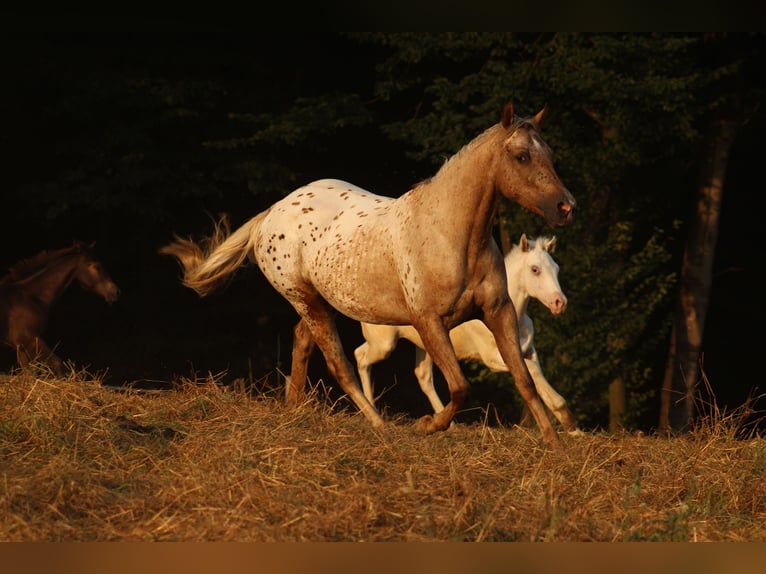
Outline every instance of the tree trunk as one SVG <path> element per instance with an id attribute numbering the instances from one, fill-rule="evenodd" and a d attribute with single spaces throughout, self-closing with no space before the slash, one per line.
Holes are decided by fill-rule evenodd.
<path id="1" fill-rule="evenodd" d="M 717 240 L 723 188 L 730 150 L 737 133 L 738 123 L 730 120 L 719 120 L 711 123 L 707 137 L 695 212 L 692 217 L 681 269 L 680 291 L 673 323 L 670 346 L 661 394 L 659 430 L 665 432 L 688 430 L 694 418 L 694 405 L 697 385 L 701 379 L 701 367 L 700 362 L 702 342 L 712 283 L 712 268 Z"/>
<path id="2" fill-rule="evenodd" d="M 624 418 L 626 410 L 626 387 L 623 379 L 618 377 L 609 384 L 609 430 L 613 433 L 617 433 L 624 430 Z"/>

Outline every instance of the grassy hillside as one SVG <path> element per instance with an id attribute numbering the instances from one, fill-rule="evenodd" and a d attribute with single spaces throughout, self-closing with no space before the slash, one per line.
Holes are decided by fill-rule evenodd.
<path id="1" fill-rule="evenodd" d="M 354 410 L 313 397 L 296 410 L 285 410 L 278 396 L 251 395 L 213 380 L 182 380 L 171 392 L 110 389 L 87 373 L 73 372 L 63 380 L 40 374 L 13 373 L 0 379 L 0 541 L 726 541 L 766 541 L 766 441 L 742 428 L 745 412 L 721 413 L 712 405 L 693 433 L 679 437 L 590 434 L 580 437 L 563 436 L 564 453 L 546 451 L 535 430 L 479 424 L 457 424 L 447 432 L 426 436 L 416 433 L 413 420 L 386 414 L 388 427 L 379 434 Z"/>

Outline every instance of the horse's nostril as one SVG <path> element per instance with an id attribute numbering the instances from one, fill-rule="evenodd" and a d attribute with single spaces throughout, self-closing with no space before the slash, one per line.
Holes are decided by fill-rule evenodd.
<path id="1" fill-rule="evenodd" d="M 574 217 L 574 213 L 576 204 L 573 201 L 572 203 L 561 202 L 558 206 L 559 213 L 562 218 L 566 220 L 570 220 Z"/>

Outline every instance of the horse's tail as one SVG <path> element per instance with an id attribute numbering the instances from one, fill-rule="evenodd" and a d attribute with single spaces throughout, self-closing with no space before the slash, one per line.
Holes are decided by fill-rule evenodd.
<path id="1" fill-rule="evenodd" d="M 213 235 L 201 242 L 202 247 L 191 240 L 176 236 L 173 242 L 159 250 L 160 253 L 176 257 L 184 270 L 183 284 L 197 292 L 202 297 L 207 296 L 225 283 L 229 275 L 236 271 L 243 263 L 246 257 L 252 253 L 258 228 L 267 211 L 264 211 L 251 219 L 232 233 L 230 231 L 227 216 L 222 216 L 216 224 Z"/>

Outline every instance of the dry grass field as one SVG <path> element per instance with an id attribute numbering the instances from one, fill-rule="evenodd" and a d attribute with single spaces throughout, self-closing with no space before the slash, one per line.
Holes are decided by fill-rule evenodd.
<path id="1" fill-rule="evenodd" d="M 544 449 L 535 430 L 484 424 L 456 424 L 447 432 L 426 436 L 415 432 L 414 421 L 387 413 L 388 428 L 378 433 L 354 410 L 313 397 L 297 410 L 285 410 L 278 396 L 253 395 L 215 380 L 181 380 L 173 390 L 151 392 L 110 388 L 85 372 L 73 372 L 66 378 L 14 372 L 0 380 L 0 541 L 247 541 L 251 542 L 402 541 L 605 541 L 766 541 L 766 440 L 742 427 L 746 412 L 719 412 L 712 404 L 693 432 L 675 438 L 589 432 L 579 438 L 562 434 L 564 450 L 560 453 Z"/>

